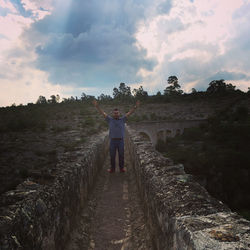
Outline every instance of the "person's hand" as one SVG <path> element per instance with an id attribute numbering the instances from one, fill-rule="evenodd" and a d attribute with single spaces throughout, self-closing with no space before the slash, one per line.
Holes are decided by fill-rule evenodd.
<path id="1" fill-rule="evenodd" d="M 98 105 L 97 101 L 94 99 L 93 102 L 92 102 L 95 107 L 99 106 Z"/>
<path id="2" fill-rule="evenodd" d="M 136 101 L 136 107 L 138 108 L 140 105 L 140 101 L 138 101 L 140 100 Z"/>

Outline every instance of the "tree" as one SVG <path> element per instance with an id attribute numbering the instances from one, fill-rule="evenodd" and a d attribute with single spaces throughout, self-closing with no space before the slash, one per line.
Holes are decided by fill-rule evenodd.
<path id="1" fill-rule="evenodd" d="M 56 102 L 56 96 L 55 95 L 51 95 L 50 98 L 49 100 L 48 98 L 48 103 L 53 104 L 57 103 Z"/>
<path id="2" fill-rule="evenodd" d="M 161 96 L 162 95 L 160 91 L 157 91 L 156 96 Z"/>
<path id="3" fill-rule="evenodd" d="M 38 100 L 37 100 L 36 104 L 47 104 L 47 101 L 45 97 L 43 96 L 39 96 Z"/>
<path id="4" fill-rule="evenodd" d="M 81 100 L 83 101 L 87 99 L 87 95 L 83 92 L 81 95 Z"/>
<path id="5" fill-rule="evenodd" d="M 226 91 L 229 91 L 234 92 L 236 88 L 236 86 L 235 86 L 230 83 L 228 84 L 226 84 Z"/>
<path id="6" fill-rule="evenodd" d="M 229 92 L 234 92 L 236 87 L 237 86 L 235 86 L 230 83 L 231 84 L 226 84 L 224 79 L 219 79 L 221 80 L 214 80 L 209 83 L 209 87 L 207 88 L 206 92 L 210 94 L 215 94 L 215 93 L 219 94 Z"/>
<path id="7" fill-rule="evenodd" d="M 113 95 L 114 99 L 116 99 L 120 97 L 120 93 L 118 89 L 116 88 L 117 87 L 113 88 Z"/>
<path id="8" fill-rule="evenodd" d="M 119 89 L 119 93 L 120 92 L 122 96 L 126 97 L 130 97 L 132 96 L 131 92 L 131 88 L 124 83 L 120 83 Z"/>
<path id="9" fill-rule="evenodd" d="M 145 92 L 143 89 L 143 86 L 141 86 L 137 89 L 135 88 L 132 92 L 135 98 L 141 100 L 146 98 L 147 96 L 148 98 L 148 94 L 146 90 Z"/>
<path id="10" fill-rule="evenodd" d="M 106 95 L 102 93 L 99 97 L 98 95 L 98 100 L 101 101 L 108 101 L 112 100 L 112 97 L 110 95 Z"/>
<path id="11" fill-rule="evenodd" d="M 193 89 L 192 87 L 191 92 L 193 94 L 197 93 L 197 91 L 194 87 Z"/>
<path id="12" fill-rule="evenodd" d="M 183 92 L 180 88 L 182 87 L 178 84 L 178 78 L 175 76 L 169 76 L 167 81 L 169 86 L 165 88 L 164 93 L 164 95 L 178 95 L 183 94 Z"/>
<path id="13" fill-rule="evenodd" d="M 87 95 L 83 92 L 81 95 L 81 101 L 84 102 L 88 102 L 88 103 L 92 101 L 95 97 L 90 95 Z"/>
<path id="14" fill-rule="evenodd" d="M 181 86 L 178 84 L 178 78 L 175 76 L 169 76 L 168 80 L 167 81 L 169 85 L 174 87 L 176 89 L 180 89 Z"/>
<path id="15" fill-rule="evenodd" d="M 63 97 L 62 102 L 65 103 L 69 102 L 69 99 L 68 98 L 64 98 Z"/>
<path id="16" fill-rule="evenodd" d="M 72 96 L 68 98 L 63 98 L 62 101 L 64 103 L 73 103 L 77 101 L 77 97 L 76 100 L 74 96 Z"/>
<path id="17" fill-rule="evenodd" d="M 87 100 L 87 95 L 83 92 L 81 95 L 81 100 L 83 101 Z"/>
<path id="18" fill-rule="evenodd" d="M 70 102 L 75 102 L 76 100 L 74 96 L 72 96 L 69 98 Z"/>
<path id="19" fill-rule="evenodd" d="M 124 83 L 120 83 L 119 89 L 115 87 L 114 89 L 113 87 L 113 95 L 114 99 L 120 100 L 121 101 L 125 101 L 131 98 L 132 96 L 131 92 L 131 88 Z"/>

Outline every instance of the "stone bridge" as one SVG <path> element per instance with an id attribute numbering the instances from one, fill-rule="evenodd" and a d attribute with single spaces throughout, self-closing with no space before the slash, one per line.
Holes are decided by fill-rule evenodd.
<path id="1" fill-rule="evenodd" d="M 174 164 L 172 160 L 163 156 L 153 148 L 152 144 L 130 128 L 126 129 L 126 173 L 115 172 L 111 175 L 105 170 L 109 167 L 108 148 L 109 141 L 106 132 L 95 135 L 89 139 L 87 143 L 80 145 L 74 152 L 65 152 L 57 162 L 58 171 L 52 184 L 44 185 L 28 180 L 18 185 L 16 189 L 7 192 L 0 197 L 0 250 L 111 250 L 120 249 L 135 250 L 139 249 L 156 250 L 201 250 L 206 249 L 229 250 L 245 250 L 250 249 L 250 222 L 233 212 L 220 201 L 214 198 L 188 174 L 186 174 L 182 164 Z M 183 123 L 171 122 L 172 126 L 162 127 L 158 124 L 159 131 L 171 130 L 173 134 L 178 129 L 182 132 L 185 127 L 197 125 L 191 122 Z M 143 128 L 149 133 L 149 124 Z"/>
<path id="2" fill-rule="evenodd" d="M 203 123 L 206 123 L 206 120 L 202 119 L 204 120 L 192 120 L 164 121 L 152 121 L 144 122 L 130 123 L 129 126 L 130 127 L 135 130 L 142 136 L 146 139 L 150 140 L 154 146 L 155 146 L 157 142 L 159 139 L 164 141 L 165 142 L 166 141 L 168 137 L 173 137 L 179 134 L 183 133 L 185 128 L 196 127 Z"/>

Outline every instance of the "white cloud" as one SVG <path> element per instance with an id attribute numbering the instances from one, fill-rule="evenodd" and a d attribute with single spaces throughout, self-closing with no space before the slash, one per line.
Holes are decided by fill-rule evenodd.
<path id="1" fill-rule="evenodd" d="M 7 9 L 12 12 L 14 13 L 18 13 L 17 12 L 15 8 L 11 2 L 9 1 L 4 0 L 0 0 L 0 6 L 5 9 Z"/>
<path id="2" fill-rule="evenodd" d="M 234 80 L 231 80 L 230 83 L 232 83 L 234 85 L 239 89 L 240 89 L 244 91 L 248 91 L 248 89 L 250 86 L 250 80 L 236 80 L 238 81 Z"/>
<path id="3" fill-rule="evenodd" d="M 26 28 L 33 22 L 31 19 L 23 17 L 19 15 L 13 14 L 11 13 L 4 17 L 2 16 L 0 16 L 0 34 L 1 34 L 10 40 L 13 40 L 18 38 L 22 32 L 24 28 Z"/>
<path id="4" fill-rule="evenodd" d="M 53 2 L 55 1 L 51 0 L 21 0 L 21 2 L 26 10 L 36 10 L 40 8 L 45 9 L 43 10 L 48 10 L 52 11 L 53 7 Z"/>
<path id="5" fill-rule="evenodd" d="M 249 1 L 239 0 L 241 1 L 225 0 L 219 1 L 215 0 L 205 1 L 194 1 L 178 0 L 173 3 L 173 7 L 169 14 L 151 16 L 149 20 L 141 23 L 136 36 L 138 45 L 148 50 L 148 56 L 154 56 L 158 59 L 159 64 L 150 76 L 144 71 L 146 85 L 150 85 L 154 88 L 163 86 L 168 76 L 175 74 L 180 78 L 184 90 L 190 89 L 201 82 L 206 85 L 205 80 L 213 74 L 222 70 L 233 71 L 232 67 L 227 67 L 226 54 L 231 49 L 227 44 L 238 32 L 238 27 L 240 24 L 241 30 L 246 30 L 242 27 L 248 27 L 248 21 L 246 17 L 236 21 L 233 18 L 235 11 L 240 8 Z M 241 66 L 236 72 L 244 71 Z M 237 83 L 240 87 L 248 84 Z M 230 58 L 232 64 L 235 58 Z M 244 33 L 244 35 L 249 37 L 249 34 Z M 192 71 L 196 71 L 194 75 Z"/>
<path id="6" fill-rule="evenodd" d="M 27 11 L 31 11 L 33 15 L 35 20 L 38 20 L 43 18 L 47 15 L 48 15 L 52 12 L 53 8 L 53 0 L 21 0 L 21 4 L 22 3 L 25 10 Z"/>
<path id="7" fill-rule="evenodd" d="M 33 50 L 28 50 L 26 42 L 21 36 L 24 30 L 29 28 L 34 21 L 34 18 L 30 17 L 25 17 L 18 13 L 17 9 L 8 1 L 0 0 L 1 7 L 8 9 L 8 13 L 4 16 L 0 16 L 0 91 L 0 106 L 5 106 L 14 103 L 18 104 L 21 103 L 25 104 L 29 102 L 36 101 L 39 95 L 49 96 L 56 93 L 62 93 L 64 89 L 63 89 L 58 85 L 53 85 L 48 82 L 48 75 L 44 72 L 38 70 L 32 65 L 36 57 L 36 56 Z M 24 7 L 28 10 L 33 10 L 35 15 L 41 12 L 40 7 L 49 9 L 49 2 L 43 1 L 44 5 L 39 5 L 35 0 L 33 5 L 31 1 L 25 0 L 23 1 Z M 42 16 L 37 15 L 36 19 Z M 47 13 L 49 11 L 42 11 Z"/>
<path id="8" fill-rule="evenodd" d="M 99 92 L 97 88 L 85 88 L 76 86 L 75 87 L 73 83 L 69 83 L 69 85 L 65 86 L 58 84 L 51 84 L 48 80 L 48 73 L 29 67 L 23 69 L 21 74 L 19 68 L 16 64 L 12 70 L 13 78 L 10 77 L 3 79 L 0 78 L 0 90 L 1 88 L 0 97 L 0 106 L 8 106 L 14 103 L 18 105 L 19 103 L 26 104 L 30 102 L 35 103 L 40 95 L 44 96 L 48 99 L 52 95 L 59 94 L 61 98 L 67 98 L 71 96 L 75 96 L 80 94 L 83 92 L 88 93 L 92 93 Z"/>
<path id="9" fill-rule="evenodd" d="M 29 102 L 35 102 L 39 95 L 49 96 L 53 94 L 56 94 L 61 92 L 60 86 L 53 85 L 49 84 L 46 80 L 46 76 L 44 72 L 39 72 L 35 70 L 26 70 L 24 75 L 19 79 L 14 80 L 10 79 L 1 79 L 0 88 L 1 88 L 0 97 L 0 106 L 7 106 L 13 103 L 20 104 L 20 103 L 25 104 Z"/>
<path id="10" fill-rule="evenodd" d="M 188 92 L 192 87 L 206 89 L 210 80 L 214 77 L 227 77 L 226 81 L 234 84 L 245 91 L 250 85 L 249 61 L 250 53 L 250 37 L 249 32 L 250 0 L 211 0 L 207 1 L 169 0 L 160 0 L 139 2 L 127 1 L 118 2 L 109 0 L 102 2 L 94 1 L 91 5 L 75 0 L 65 0 L 63 4 L 58 0 L 20 0 L 25 12 L 21 13 L 17 6 L 6 0 L 0 0 L 0 5 L 4 10 L 4 15 L 0 17 L 0 106 L 36 101 L 39 95 L 49 96 L 55 94 L 65 97 L 78 95 L 82 92 L 93 95 L 112 94 L 112 84 L 124 81 L 132 88 L 137 88 L 141 85 L 151 94 L 165 89 L 168 76 L 176 74 L 183 89 Z M 58 40 L 51 38 L 71 37 L 75 41 L 72 45 L 55 49 Z M 66 79 L 64 86 L 59 86 L 59 79 L 64 75 L 70 77 Z M 93 82 L 92 87 L 85 88 L 80 86 L 86 81 Z M 103 62 L 95 65 L 94 60 L 102 58 Z M 59 60 L 47 60 L 50 54 Z M 74 78 L 79 81 L 77 85 L 70 81 Z M 158 64 L 153 64 L 152 58 L 157 58 Z M 70 59 L 67 63 L 60 58 L 64 57 Z M 91 40 L 85 39 L 86 34 L 90 34 Z M 44 68 L 37 69 L 38 61 Z M 54 78 L 43 70 L 54 73 Z M 135 44 L 133 34 L 137 29 Z M 85 81 L 82 76 L 90 74 Z M 108 83 L 98 84 L 105 79 Z M 123 46 L 114 46 L 113 42 L 118 44 Z M 79 10 L 79 5 L 85 7 Z M 121 72 L 115 78 L 116 72 Z M 67 45 L 65 42 L 58 45 Z M 88 48 L 84 54 L 84 48 Z M 61 50 L 65 52 L 64 56 Z"/>

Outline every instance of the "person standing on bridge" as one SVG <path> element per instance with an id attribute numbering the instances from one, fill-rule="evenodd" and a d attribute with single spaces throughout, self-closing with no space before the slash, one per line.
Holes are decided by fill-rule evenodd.
<path id="1" fill-rule="evenodd" d="M 120 172 L 123 173 L 125 172 L 124 165 L 124 141 L 125 123 L 128 117 L 139 107 L 140 103 L 141 102 L 137 101 L 135 106 L 128 112 L 124 115 L 120 117 L 120 113 L 118 109 L 116 107 L 113 111 L 112 116 L 107 115 L 99 106 L 96 100 L 94 100 L 93 103 L 96 108 L 99 112 L 99 113 L 103 115 L 106 121 L 108 122 L 109 126 L 110 149 L 111 166 L 109 170 L 108 169 L 109 173 L 114 173 L 115 171 L 115 161 L 116 151 L 118 151 L 119 159 L 119 164 Z"/>

